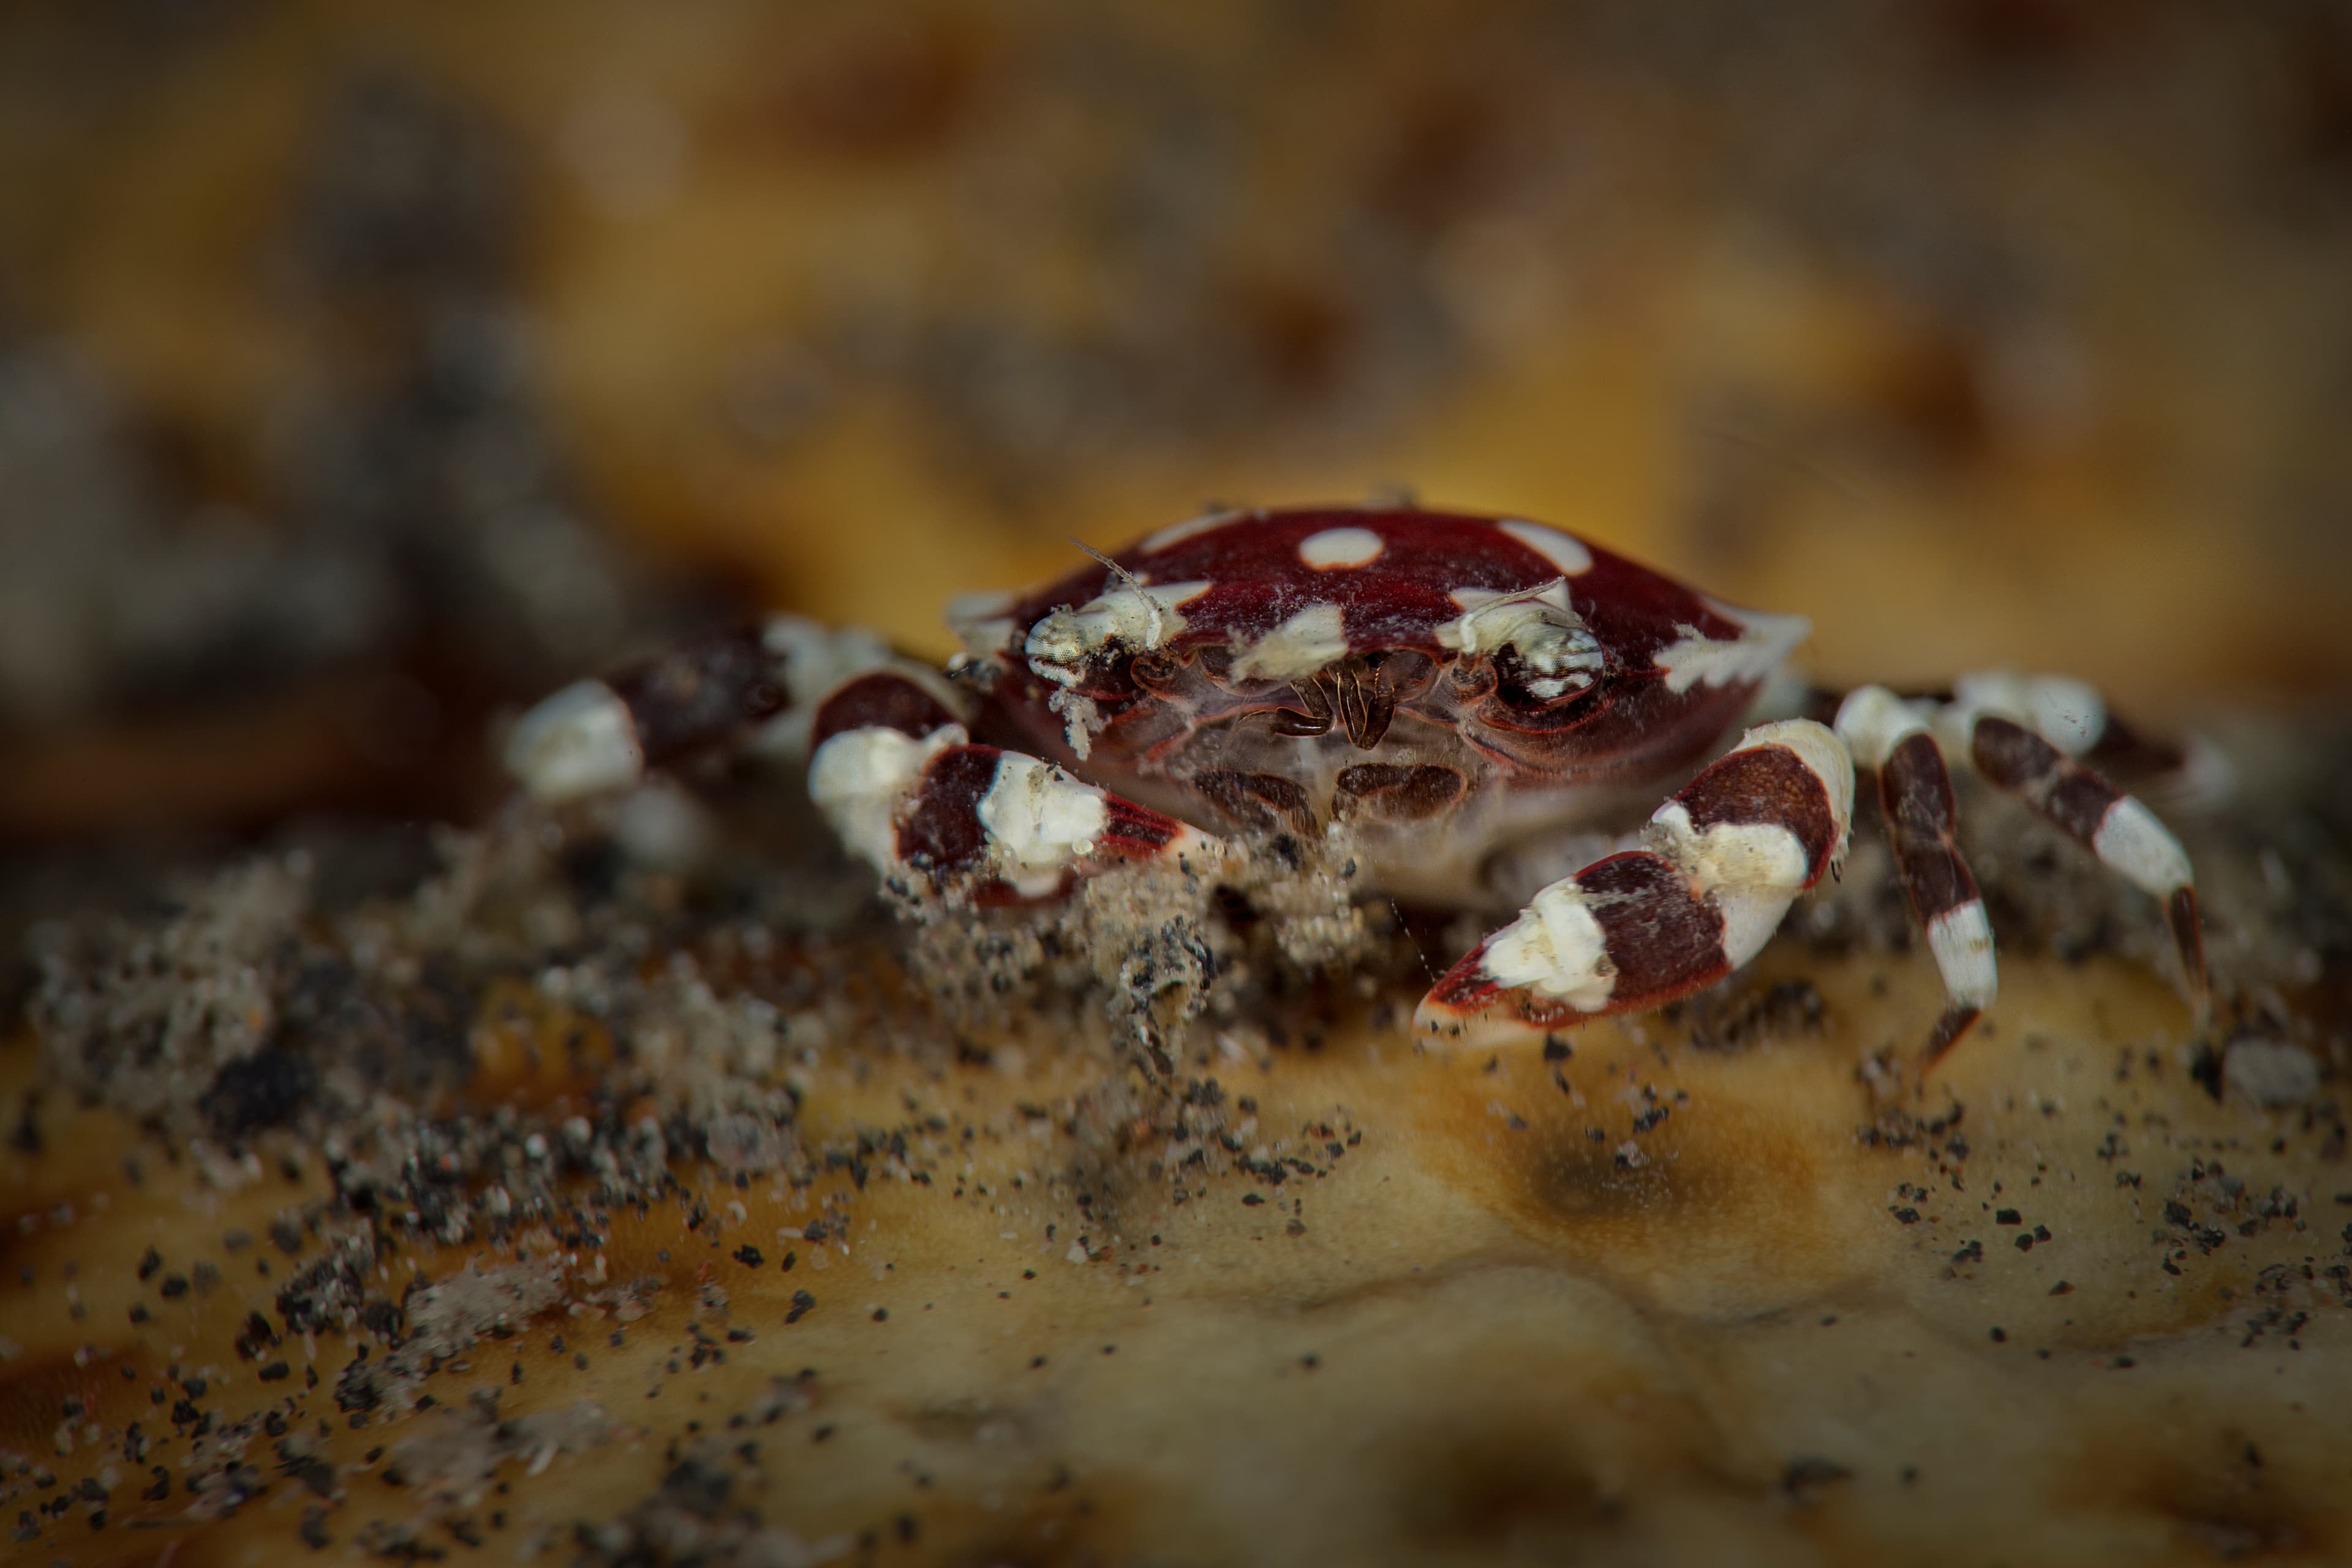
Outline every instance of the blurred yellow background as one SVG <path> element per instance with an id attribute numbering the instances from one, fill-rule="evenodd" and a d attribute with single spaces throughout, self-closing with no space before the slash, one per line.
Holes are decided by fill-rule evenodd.
<path id="1" fill-rule="evenodd" d="M 254 795 L 274 806 L 343 790 L 341 769 L 448 770 L 478 743 L 487 707 L 654 638 L 731 598 L 869 624 L 936 653 L 948 595 L 1033 579 L 1214 500 L 1286 501 L 1409 488 L 1429 501 L 1559 521 L 1747 603 L 1811 615 L 1822 678 L 1927 682 L 1988 664 L 2069 669 L 2161 721 L 2242 696 L 2340 695 L 2352 679 L 2341 602 L 2352 571 L 2352 24 L 2339 6 L 1953 0 L 1910 5 L 1243 4 L 245 5 L 124 3 L 15 6 L 0 23 L 0 309 L 14 353 L 66 356 L 108 399 L 113 446 L 153 500 L 110 562 L 226 531 L 251 557 L 295 542 L 373 611 L 366 636 L 255 638 L 285 587 L 258 565 L 121 673 L 121 634 L 62 633 L 89 669 L 27 634 L 0 654 L 80 671 L 0 713 L 35 743 L 304 686 L 390 661 L 432 740 L 400 762 L 318 762 L 314 783 Z M 0 488 L 1 566 L 49 617 L 180 614 L 172 584 L 120 601 L 108 563 L 52 572 L 76 507 Z M 18 829 L 56 820 L 56 782 L 0 802 Z M 441 809 L 474 796 L 394 789 Z"/>
<path id="2" fill-rule="evenodd" d="M 280 1560 L 292 1541 L 411 1559 L 478 1544 L 594 1561 L 2349 1561 L 2342 1255 L 2351 925 L 2328 768 L 2352 680 L 2352 11 L 2338 0 L 1006 0 L 1001 4 L 16 0 L 0 7 L 0 941 L 1 1186 L 0 1437 L 26 1550 L 88 1562 Z M 1019 943 L 950 905 L 919 940 L 877 942 L 861 870 L 774 877 L 791 826 L 706 879 L 631 869 L 593 834 L 415 832 L 494 812 L 500 716 L 582 672 L 762 604 L 875 626 L 936 654 L 950 594 L 1042 578 L 1206 503 L 1362 497 L 1408 487 L 1433 503 L 1543 518 L 1684 574 L 1722 597 L 1813 617 L 1818 677 L 1929 683 L 1986 665 L 2069 670 L 2159 729 L 2245 702 L 2328 718 L 2304 763 L 2220 819 L 2184 813 L 2224 1007 L 2208 1030 L 2140 960 L 2163 938 L 2154 908 L 1990 803 L 1963 818 L 2002 947 L 2000 1006 L 1924 1086 L 1895 1076 L 1940 1005 L 1874 834 L 1740 983 L 1536 1051 L 1426 1052 L 1403 1037 L 1413 997 L 1470 936 L 1413 925 L 1344 984 L 1273 965 L 1284 908 L 1237 898 L 1219 1009 L 1182 1040 L 1183 1102 L 1130 1081 L 1109 986 L 1066 992 L 1065 963 L 1137 994 L 1181 932 L 1151 893 L 1027 935 L 1042 966 L 970 1027 L 948 993 L 1012 975 Z M 430 1354 L 436 1409 L 379 1392 Z M 110 903 L 137 921 L 46 923 Z"/>

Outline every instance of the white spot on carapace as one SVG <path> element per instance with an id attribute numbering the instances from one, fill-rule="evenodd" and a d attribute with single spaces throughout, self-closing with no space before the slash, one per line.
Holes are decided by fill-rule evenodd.
<path id="1" fill-rule="evenodd" d="M 1927 930 L 1929 945 L 1950 1000 L 1960 1006 L 1990 1007 L 1998 992 L 1998 977 L 1993 939 L 1983 904 L 1973 899 L 1929 920 Z"/>
<path id="2" fill-rule="evenodd" d="M 1016 595 L 1001 592 L 984 592 L 957 595 L 949 601 L 943 617 L 971 659 L 998 666 L 1013 641 L 1019 626 L 1010 613 L 1018 601 Z"/>
<path id="3" fill-rule="evenodd" d="M 1519 917 L 1489 939 L 1481 964 L 1487 975 L 1506 986 L 1524 987 L 1588 1013 L 1604 1009 L 1613 991 L 1616 971 L 1607 953 L 1605 933 L 1589 906 L 1589 898 L 1570 877 L 1540 890 Z"/>
<path id="4" fill-rule="evenodd" d="M 1205 533 L 1223 527 L 1248 515 L 1244 510 L 1229 509 L 1211 511 L 1164 527 L 1146 536 L 1137 548 L 1144 553 L 1156 552 Z"/>
<path id="5" fill-rule="evenodd" d="M 1011 617 L 996 617 L 988 619 L 949 623 L 962 643 L 961 658 L 983 665 L 1001 668 L 1003 655 L 1009 648 L 1018 631 L 1018 623 Z"/>
<path id="6" fill-rule="evenodd" d="M 1118 646 L 1148 652 L 1164 646 L 1181 633 L 1185 624 L 1177 607 L 1206 592 L 1213 585 L 1206 580 L 1154 585 L 1117 575 L 1109 590 L 1077 609 L 1057 609 L 1040 619 L 1030 631 L 1024 650 L 1035 675 L 1065 686 L 1076 683 L 1079 667 L 1093 656 Z"/>
<path id="7" fill-rule="evenodd" d="M 1895 748 L 1913 734 L 1927 732 L 1927 713 L 1882 686 L 1871 685 L 1856 689 L 1843 700 L 1835 717 L 1835 732 L 1850 752 L 1854 765 L 1872 770 L 1882 769 Z"/>
<path id="8" fill-rule="evenodd" d="M 535 798 L 549 802 L 572 799 L 635 784 L 644 773 L 644 754 L 625 703 L 601 680 L 584 680 L 570 685 L 542 700 L 521 717 L 508 738 L 504 764 Z"/>
<path id="9" fill-rule="evenodd" d="M 1577 576 L 1590 570 L 1592 564 L 1591 553 L 1581 542 L 1556 529 L 1526 521 L 1507 520 L 1497 523 L 1499 530 L 1548 559 L 1565 575 Z"/>
<path id="10" fill-rule="evenodd" d="M 1312 675 L 1349 651 L 1340 605 L 1325 601 L 1298 611 L 1234 659 L 1234 674 L 1242 679 L 1297 679 Z"/>
<path id="11" fill-rule="evenodd" d="M 1654 665 L 1665 672 L 1668 690 L 1679 694 L 1702 682 L 1709 688 L 1761 680 L 1777 670 L 1791 650 L 1810 634 L 1810 622 L 1802 616 L 1775 615 L 1736 609 L 1706 598 L 1707 608 L 1741 628 L 1733 641 L 1712 639 L 1687 624 L 1677 626 L 1680 640 L 1654 655 Z"/>
<path id="12" fill-rule="evenodd" d="M 982 590 L 956 595 L 949 600 L 945 616 L 951 626 L 961 619 L 978 619 L 1008 615 L 1018 602 L 1019 594 L 1007 590 Z"/>
<path id="13" fill-rule="evenodd" d="M 844 844 L 879 870 L 887 873 L 896 865 L 896 819 L 930 760 L 950 746 L 964 743 L 969 736 L 961 725 L 949 725 L 920 738 L 879 726 L 848 731 L 830 737 L 814 752 L 809 777 L 809 794 Z"/>
<path id="14" fill-rule="evenodd" d="M 1470 588 L 1453 590 L 1450 595 L 1465 613 L 1436 632 L 1439 644 L 1468 656 L 1490 655 L 1506 647 L 1513 647 L 1538 678 L 1528 684 L 1533 694 L 1547 700 L 1588 687 L 1605 665 L 1604 651 L 1570 605 L 1565 577 L 1532 589 L 1507 592 Z"/>
<path id="15" fill-rule="evenodd" d="M 1077 860 L 1092 854 L 1108 819 L 1105 793 L 1041 761 L 1009 752 L 1002 757 L 993 781 L 977 806 L 995 872 L 1024 897 L 1042 897 L 1053 891 L 1063 873 Z"/>
<path id="16" fill-rule="evenodd" d="M 2153 897 L 2166 898 L 2178 889 L 2192 886 L 2193 875 L 2189 859 L 2178 840 L 2143 803 L 2126 795 L 2110 805 L 2093 840 L 2093 847 L 2100 861 Z"/>
<path id="17" fill-rule="evenodd" d="M 1385 541 L 1375 531 L 1363 527 L 1343 527 L 1321 531 L 1300 541 L 1297 552 L 1305 565 L 1318 571 L 1362 566 L 1378 558 L 1385 550 Z"/>
<path id="18" fill-rule="evenodd" d="M 2094 746 L 2107 727 L 2105 703 L 2095 689 L 2085 682 L 2064 677 L 1995 671 L 1968 674 L 1955 680 L 1952 707 L 1955 725 L 1962 736 L 1972 735 L 1975 719 L 1989 713 L 2001 717 L 2032 730 L 2069 757 L 2079 757 Z"/>

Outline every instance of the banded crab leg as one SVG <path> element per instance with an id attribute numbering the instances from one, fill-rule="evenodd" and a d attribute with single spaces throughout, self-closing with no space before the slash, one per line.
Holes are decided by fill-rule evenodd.
<path id="1" fill-rule="evenodd" d="M 1990 931 L 1974 881 L 1954 841 L 1955 816 L 1942 745 L 1958 747 L 1981 776 L 2084 844 L 2112 871 L 2155 897 L 2165 909 L 2190 994 L 2202 1016 L 2210 1003 L 2191 868 L 2179 842 L 2147 808 L 2077 756 L 2137 758 L 2176 772 L 2194 764 L 2196 755 L 2142 740 L 2109 718 L 2096 694 L 2079 682 L 2061 678 L 1986 674 L 1960 679 L 1949 701 L 1902 699 L 1883 687 L 1858 688 L 1839 705 L 1835 726 L 1860 769 L 1877 773 L 1884 814 L 1906 896 L 1943 974 L 1949 1002 L 1928 1042 L 1925 1062 L 1930 1067 L 1956 1043 L 1996 994 L 1997 978 Z M 2210 777 L 2187 781 L 2199 794 L 2215 786 Z"/>
<path id="2" fill-rule="evenodd" d="M 829 693 L 862 674 L 892 668 L 915 682 L 923 674 L 868 632 L 831 630 L 799 616 L 781 615 L 705 636 L 554 692 L 526 712 L 509 733 L 504 765 L 533 797 L 551 803 L 580 798 L 633 786 L 653 770 L 733 748 L 805 755 L 814 711 Z"/>
<path id="3" fill-rule="evenodd" d="M 1807 720 L 1759 726 L 1653 816 L 1649 848 L 1611 856 L 1538 892 L 1517 921 L 1487 937 L 1432 988 L 1416 1016 L 1417 1028 L 1465 1044 L 1656 1006 L 1715 983 L 1759 951 L 1797 893 L 1815 884 L 1845 843 L 1854 765 L 1875 773 L 1899 879 L 1938 966 L 1948 999 L 1923 1053 L 1929 1068 L 1958 1042 L 1998 993 L 1991 930 L 1973 878 L 1957 846 L 1952 787 L 1936 727 L 1962 746 L 1980 773 L 2088 847 L 2106 867 L 2163 903 L 2200 1012 L 2210 1006 L 2191 871 L 2185 852 L 2150 810 L 2067 752 L 2096 745 L 2103 726 L 2080 720 L 2077 682 L 1983 676 L 1958 684 L 1952 702 L 1907 701 L 1879 686 L 1856 689 L 1839 707 L 1834 735 Z M 1817 825 L 1835 821 L 1834 848 L 1826 848 Z"/>
<path id="4" fill-rule="evenodd" d="M 1713 984 L 1760 951 L 1798 894 L 1816 884 L 1843 853 L 1850 828 L 1853 769 L 1845 748 L 1830 730 L 1811 720 L 1790 720 L 1757 727 L 1654 814 L 1648 834 L 1652 847 L 1611 855 L 1540 890 L 1516 921 L 1483 940 L 1431 988 L 1415 1016 L 1416 1031 L 1469 1047 L 1533 1029 L 1559 1028 L 1603 1016 L 1650 1009 Z"/>
<path id="5" fill-rule="evenodd" d="M 2210 996 L 2192 867 L 2179 840 L 2147 805 L 2078 757 L 2106 754 L 2113 730 L 2095 694 L 2077 682 L 2045 677 L 1980 675 L 1956 682 L 1954 700 L 1937 715 L 1939 723 L 1967 752 L 1979 774 L 2086 847 L 2107 869 L 2153 897 L 2165 910 L 2187 987 L 2201 1018 L 2210 1014 Z"/>
<path id="6" fill-rule="evenodd" d="M 505 752 L 508 768 L 534 797 L 555 803 L 633 786 L 653 770 L 732 748 L 808 757 L 810 794 L 843 842 L 905 892 L 955 889 L 985 904 L 1041 901 L 1066 895 L 1080 879 L 1140 861 L 1208 865 L 1223 855 L 1220 842 L 1172 818 L 1084 783 L 1034 756 L 971 742 L 969 700 L 925 668 L 898 658 L 868 633 L 831 631 L 797 617 L 777 616 L 765 624 L 705 637 L 551 695 L 518 721 Z"/>
<path id="7" fill-rule="evenodd" d="M 1917 710 L 1884 687 L 1869 686 L 1853 690 L 1839 707 L 1834 728 L 1859 769 L 1876 773 L 1883 816 L 1900 882 L 1915 921 L 1924 930 L 1947 992 L 1947 1007 L 1929 1035 L 1922 1065 L 1931 1067 L 1954 1047 L 1997 995 L 1998 975 L 1991 930 L 1973 877 L 1956 843 L 1957 812 L 1944 753 Z"/>

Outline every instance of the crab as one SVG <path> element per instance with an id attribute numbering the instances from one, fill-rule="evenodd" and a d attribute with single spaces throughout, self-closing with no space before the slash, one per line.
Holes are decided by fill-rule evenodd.
<path id="1" fill-rule="evenodd" d="M 1717 983 L 1758 954 L 1798 897 L 1838 868 L 1848 844 L 1857 773 L 1874 776 L 1896 874 L 1943 981 L 1945 1001 L 1921 1051 L 1932 1066 L 1995 1000 L 1998 969 L 1986 910 L 1958 846 L 1948 756 L 1961 759 L 2156 900 L 2168 920 L 2192 1004 L 2205 1006 L 2206 975 L 2191 867 L 2176 837 L 2099 766 L 2166 758 L 2074 679 L 1994 673 L 1959 679 L 1947 693 L 1903 696 L 1881 685 L 1823 694 L 1788 673 L 1809 622 L 1734 606 L 1568 531 L 1532 521 L 1396 507 L 1216 510 L 1164 528 L 1041 587 L 957 599 L 947 616 L 964 649 L 942 670 L 894 653 L 878 637 L 783 615 L 709 636 L 546 698 L 511 730 L 506 763 L 529 793 L 551 802 L 624 788 L 697 753 L 736 747 L 807 757 L 808 791 L 842 841 L 898 889 L 985 907 L 1065 900 L 1084 880 L 1169 865 L 1209 877 L 1252 840 L 1342 835 L 1367 886 L 1426 908 L 1501 909 L 1499 889 L 1535 889 L 1429 988 L 1413 1022 L 1427 1041 L 1479 1046 L 1659 1006 Z"/>

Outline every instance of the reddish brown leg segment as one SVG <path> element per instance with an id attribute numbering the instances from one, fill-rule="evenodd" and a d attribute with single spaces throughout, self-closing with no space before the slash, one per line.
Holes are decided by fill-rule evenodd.
<path id="1" fill-rule="evenodd" d="M 1880 800 L 1899 877 L 1913 916 L 1926 933 L 1947 987 L 1948 1005 L 1930 1035 L 1923 1057 L 1929 1067 L 1955 1046 L 1995 997 L 1997 973 L 1989 923 L 1973 878 L 1955 843 L 1957 818 L 1952 789 L 1942 753 L 1930 735 L 1920 730 L 1903 738 L 1890 751 L 1877 772 Z"/>
<path id="2" fill-rule="evenodd" d="M 812 743 L 817 745 L 846 731 L 873 727 L 885 728 L 919 738 L 960 722 L 961 719 L 924 687 L 898 671 L 880 670 L 852 679 L 824 698 L 818 707 L 812 724 Z"/>
<path id="3" fill-rule="evenodd" d="M 885 717 L 853 716 L 854 722 L 886 722 L 903 728 L 926 708 L 934 725 L 957 718 L 870 634 L 828 630 L 792 616 L 777 616 L 761 625 L 738 626 L 679 645 L 596 679 L 580 681 L 545 699 L 521 718 L 508 740 L 506 765 L 530 793 L 546 801 L 569 799 L 631 786 L 651 770 L 701 753 L 753 743 L 797 752 L 807 748 L 807 726 L 828 692 L 889 710 Z M 878 688 L 856 678 L 886 669 Z"/>
<path id="4" fill-rule="evenodd" d="M 1985 714 L 1975 719 L 1971 737 L 1972 758 L 1980 774 L 2016 795 L 2033 810 L 2090 848 L 2104 864 L 2159 900 L 2165 909 L 2187 982 L 2200 1008 L 2209 1005 L 2208 980 L 2191 867 L 2178 841 L 2147 807 L 2094 770 L 2066 756 L 2042 736 L 2007 719 Z"/>
<path id="5" fill-rule="evenodd" d="M 746 625 L 702 637 L 613 672 L 604 682 L 626 708 L 646 765 L 655 768 L 724 740 L 781 710 L 789 700 L 781 661 L 763 646 L 759 626 Z"/>
<path id="6" fill-rule="evenodd" d="M 1901 886 L 1912 913 L 1926 935 L 1945 985 L 1948 1005 L 1927 1038 L 1923 1058 L 1930 1067 L 1956 1045 L 1996 996 L 1999 978 L 1990 924 L 1972 876 L 1956 845 L 1957 816 L 1952 787 L 1943 753 L 1926 726 L 1921 709 L 1882 687 L 1869 686 L 1849 694 L 1839 708 L 1836 726 L 1857 767 L 1876 772 L 1883 814 Z"/>
<path id="7" fill-rule="evenodd" d="M 713 744 L 777 714 L 789 701 L 782 661 L 763 646 L 759 628 L 745 626 L 707 637 L 615 671 L 604 679 L 579 681 L 542 700 L 520 720 L 508 741 L 507 766 L 533 795 L 549 801 L 573 798 L 635 784 L 648 770 Z"/>

